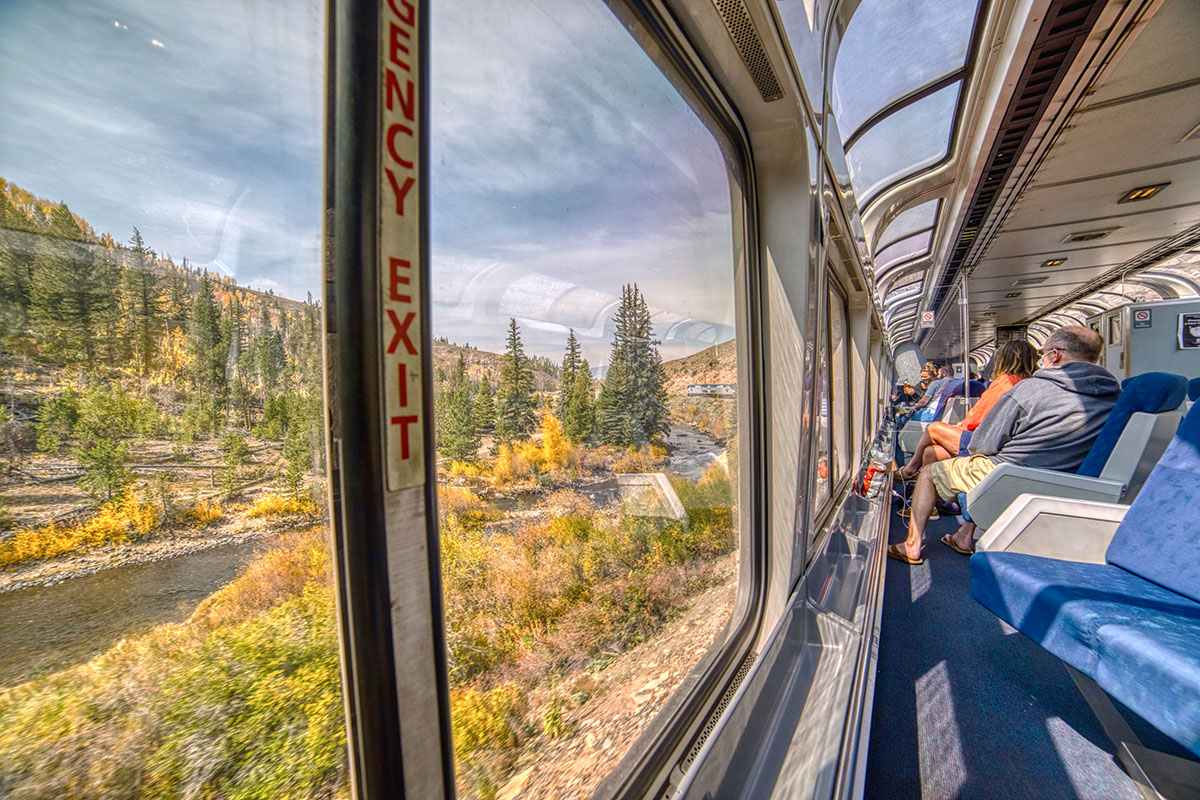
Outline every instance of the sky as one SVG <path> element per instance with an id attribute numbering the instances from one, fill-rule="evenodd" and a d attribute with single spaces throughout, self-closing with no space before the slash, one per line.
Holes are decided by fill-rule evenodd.
<path id="1" fill-rule="evenodd" d="M 596 0 L 465 0 L 432 4 L 431 210 L 433 334 L 495 351 L 502 349 L 508 317 L 517 318 L 528 351 L 559 360 L 569 327 L 575 329 L 593 366 L 607 361 L 613 311 L 623 283 L 636 282 L 647 298 L 665 359 L 687 354 L 733 337 L 732 250 L 729 185 L 724 160 L 715 139 L 606 7 Z M 0 176 L 52 201 L 63 201 L 100 231 L 127 242 L 135 225 L 155 250 L 289 297 L 319 296 L 323 102 L 324 3 L 229 0 L 169 4 L 142 0 L 6 0 L 0 4 Z"/>

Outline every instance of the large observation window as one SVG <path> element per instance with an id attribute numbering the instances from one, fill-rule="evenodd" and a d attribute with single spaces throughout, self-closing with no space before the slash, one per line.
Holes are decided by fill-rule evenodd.
<path id="1" fill-rule="evenodd" d="M 957 81 L 887 116 L 857 139 L 846 154 L 856 195 L 862 208 L 868 205 L 878 192 L 899 179 L 937 163 L 947 154 L 961 82 Z"/>
<path id="2" fill-rule="evenodd" d="M 966 60 L 976 9 L 976 0 L 862 0 L 841 39 L 832 81 L 831 101 L 843 136 L 848 140 L 871 116 L 897 100 L 960 69 Z"/>
<path id="3" fill-rule="evenodd" d="M 6 3 L 0 15 L 0 227 L 0 407 L 17 410 L 2 458 L 21 469 L 0 482 L 0 794 L 6 797 L 135 798 L 224 797 L 293 798 L 350 796 L 334 582 L 326 500 L 322 244 L 326 2 L 237 0 L 191 3 L 121 0 L 111 3 Z"/>
<path id="4" fill-rule="evenodd" d="M 737 591 L 738 415 L 733 222 L 727 160 L 709 128 L 605 5 L 587 0 L 432 3 L 431 272 L 442 572 L 458 797 L 570 798 L 591 790 L 617 765 L 724 631 Z M 679 658 L 662 659 L 663 641 L 673 641 Z"/>

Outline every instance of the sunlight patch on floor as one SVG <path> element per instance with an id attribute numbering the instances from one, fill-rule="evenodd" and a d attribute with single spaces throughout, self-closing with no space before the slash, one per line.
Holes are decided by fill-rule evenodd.
<path id="1" fill-rule="evenodd" d="M 966 780 L 966 771 L 958 725 L 955 715 L 947 664 L 943 659 L 916 681 L 917 732 L 921 781 L 922 787 L 935 787 L 938 797 L 957 797 Z"/>

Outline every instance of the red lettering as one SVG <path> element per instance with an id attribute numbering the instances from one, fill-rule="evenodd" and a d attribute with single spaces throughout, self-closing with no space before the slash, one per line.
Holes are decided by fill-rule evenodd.
<path id="1" fill-rule="evenodd" d="M 400 185 L 391 169 L 385 169 L 389 181 L 396 195 L 396 214 L 399 216 L 404 216 L 404 200 L 407 194 L 411 189 L 416 181 L 410 176 L 406 177 L 403 187 Z"/>
<path id="2" fill-rule="evenodd" d="M 404 31 L 394 23 L 389 22 L 389 57 L 392 62 L 405 71 L 411 71 L 411 66 L 400 58 L 401 53 L 406 55 L 410 52 L 408 47 L 400 40 L 400 37 L 409 38 L 408 33 Z"/>
<path id="3" fill-rule="evenodd" d="M 402 91 L 399 79 L 393 71 L 385 68 L 386 102 L 387 110 L 393 110 L 393 96 L 399 102 L 401 110 L 407 120 L 414 121 L 414 84 L 412 80 L 407 80 Z"/>
<path id="4" fill-rule="evenodd" d="M 408 354 L 417 355 L 417 351 L 408 335 L 408 329 L 416 316 L 416 312 L 408 312 L 402 323 L 392 308 L 387 310 L 387 314 L 393 325 L 394 333 L 386 352 L 389 354 L 394 353 L 398 345 L 403 341 Z"/>
<path id="5" fill-rule="evenodd" d="M 402 295 L 397 292 L 398 285 L 410 285 L 410 278 L 406 275 L 401 275 L 398 271 L 398 267 L 411 268 L 411 263 L 407 260 L 391 257 L 389 260 L 389 298 L 394 301 L 407 303 L 411 301 L 411 296 L 407 295 Z"/>
<path id="6" fill-rule="evenodd" d="M 408 426 L 418 421 L 418 415 L 406 415 L 404 416 L 393 416 L 390 420 L 391 424 L 396 425 L 400 425 L 401 447 L 401 457 L 404 461 L 410 458 L 410 448 L 409 441 Z"/>
<path id="7" fill-rule="evenodd" d="M 396 149 L 395 144 L 395 138 L 397 134 L 403 133 L 412 138 L 413 134 L 413 130 L 399 123 L 396 123 L 389 126 L 386 137 L 388 151 L 392 158 L 399 164 L 406 169 L 413 169 L 413 163 L 402 158 Z"/>
<path id="8" fill-rule="evenodd" d="M 396 5 L 396 0 L 388 0 L 388 4 L 390 8 L 400 21 L 411 27 L 415 24 L 415 10 L 412 4 L 406 0 L 399 0 L 400 4 L 405 8 L 406 13 L 400 11 Z"/>
<path id="9" fill-rule="evenodd" d="M 407 407 L 407 365 L 399 362 L 398 367 L 399 407 L 403 409 Z"/>

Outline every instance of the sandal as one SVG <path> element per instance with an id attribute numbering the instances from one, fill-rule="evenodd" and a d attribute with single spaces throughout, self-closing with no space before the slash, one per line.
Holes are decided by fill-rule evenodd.
<path id="1" fill-rule="evenodd" d="M 952 534 L 947 534 L 940 539 L 941 543 L 942 543 L 956 552 L 963 555 L 970 556 L 974 554 L 974 550 L 967 550 L 959 547 L 952 539 Z"/>
<path id="2" fill-rule="evenodd" d="M 911 559 L 906 553 L 903 548 L 903 544 L 897 545 L 889 545 L 887 548 L 887 556 L 910 565 L 919 565 L 924 563 L 924 558 Z"/>

